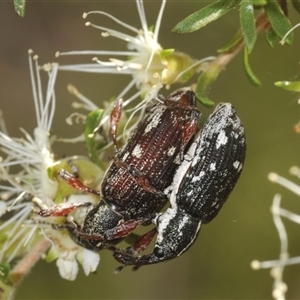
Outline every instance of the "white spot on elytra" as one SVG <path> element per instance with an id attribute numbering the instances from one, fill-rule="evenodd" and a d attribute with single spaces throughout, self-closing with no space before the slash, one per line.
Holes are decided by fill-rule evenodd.
<path id="1" fill-rule="evenodd" d="M 240 162 L 238 161 L 236 161 L 233 163 L 233 167 L 236 169 L 238 169 L 238 168 L 240 164 Z"/>
<path id="2" fill-rule="evenodd" d="M 174 164 L 180 165 L 181 163 L 181 155 L 179 154 L 178 153 L 174 160 L 174 162 L 173 160 Z"/>
<path id="3" fill-rule="evenodd" d="M 176 149 L 177 148 L 173 146 L 169 148 L 167 152 L 168 157 L 169 156 L 173 156 L 174 153 Z"/>
<path id="4" fill-rule="evenodd" d="M 222 145 L 226 145 L 226 144 L 228 140 L 228 136 L 227 138 L 226 134 L 224 130 L 221 130 L 217 138 L 216 145 L 216 149 L 217 149 Z"/>
<path id="5" fill-rule="evenodd" d="M 187 196 L 192 196 L 194 192 L 195 191 L 190 190 L 192 191 L 187 192 Z"/>
<path id="6" fill-rule="evenodd" d="M 212 163 L 210 165 L 210 171 L 215 171 L 216 169 L 216 162 Z"/>
<path id="7" fill-rule="evenodd" d="M 164 107 L 161 107 L 157 109 L 157 113 L 155 114 L 150 122 L 145 129 L 145 133 L 147 133 L 152 130 L 152 129 L 157 127 L 160 121 L 162 115 L 165 109 L 162 108 Z"/>
<path id="8" fill-rule="evenodd" d="M 243 166 L 243 164 L 241 162 L 237 161 L 236 160 L 233 164 L 233 166 L 236 170 L 237 169 L 238 172 L 240 172 Z"/>
<path id="9" fill-rule="evenodd" d="M 243 164 L 241 162 L 240 165 L 238 169 L 238 172 L 240 172 L 243 166 Z"/>
<path id="10" fill-rule="evenodd" d="M 133 150 L 132 153 L 132 155 L 138 158 L 141 158 L 142 154 L 142 149 L 140 145 L 141 144 L 137 144 Z"/>
<path id="11" fill-rule="evenodd" d="M 202 170 L 198 176 L 194 176 L 192 180 L 192 182 L 196 182 L 201 180 L 201 176 L 202 178 L 205 174 L 204 170 L 203 172 Z"/>

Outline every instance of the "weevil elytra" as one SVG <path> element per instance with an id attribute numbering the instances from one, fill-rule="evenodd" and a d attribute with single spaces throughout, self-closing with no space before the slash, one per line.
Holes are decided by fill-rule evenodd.
<path id="1" fill-rule="evenodd" d="M 157 213 L 153 221 L 158 231 L 153 253 L 145 255 L 137 256 L 139 249 L 132 247 L 125 250 L 115 250 L 114 256 L 123 266 L 134 265 L 134 269 L 138 269 L 140 266 L 162 262 L 179 256 L 187 250 L 195 241 L 202 225 L 211 221 L 218 213 L 236 184 L 243 166 L 246 150 L 246 143 L 244 129 L 240 119 L 230 103 L 221 103 L 216 108 L 195 138 L 177 171 L 170 186 L 165 192 L 169 194 L 170 206 L 164 213 Z M 145 249 L 152 237 L 148 239 L 140 242 L 144 244 L 140 249 Z M 115 272 L 119 271 L 124 267 L 120 266 Z"/>

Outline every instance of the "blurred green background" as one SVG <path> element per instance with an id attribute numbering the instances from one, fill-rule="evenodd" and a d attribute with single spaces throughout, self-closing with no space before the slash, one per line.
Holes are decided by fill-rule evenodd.
<path id="1" fill-rule="evenodd" d="M 300 30 L 296 29 L 294 47 L 277 45 L 272 51 L 266 43 L 263 35 L 259 36 L 257 44 L 251 57 L 251 66 L 264 84 L 261 88 L 254 88 L 247 79 L 242 66 L 242 54 L 238 55 L 226 68 L 211 91 L 210 96 L 216 102 L 232 102 L 239 114 L 246 129 L 248 149 L 244 171 L 237 186 L 219 215 L 211 224 L 203 226 L 201 234 L 192 248 L 181 257 L 170 262 L 141 268 L 138 272 L 132 272 L 127 268 L 117 276 L 111 274 L 118 265 L 107 251 L 103 251 L 97 275 L 84 276 L 82 269 L 74 283 L 60 279 L 56 265 L 39 262 L 22 284 L 16 295 L 16 299 L 188 299 L 271 299 L 272 280 L 268 270 L 253 271 L 250 267 L 250 262 L 255 259 L 263 260 L 279 258 L 279 240 L 270 212 L 273 195 L 279 191 L 283 196 L 282 206 L 300 214 L 300 198 L 267 180 L 267 173 L 274 171 L 289 178 L 288 170 L 291 165 L 299 165 L 299 136 L 291 130 L 299 118 L 298 95 L 286 92 L 274 87 L 273 82 L 280 80 L 299 80 L 299 62 Z M 50 1 L 28 2 L 24 20 L 14 13 L 12 2 L 0 2 L 0 104 L 10 136 L 20 136 L 20 126 L 31 132 L 36 125 L 28 67 L 27 50 L 31 48 L 40 58 L 40 64 L 58 60 L 54 57 L 55 51 L 105 49 L 124 49 L 124 43 L 113 38 L 102 38 L 100 32 L 90 27 L 85 27 L 82 13 L 92 10 L 104 10 L 140 29 L 135 1 L 125 1 Z M 178 35 L 171 32 L 172 27 L 181 19 L 212 1 L 168 1 L 158 39 L 164 48 L 175 48 L 199 59 L 207 56 L 216 55 L 216 50 L 227 42 L 238 28 L 238 9 L 199 31 L 189 35 Z M 116 96 L 131 78 L 125 76 L 97 75 L 78 73 L 60 72 L 56 84 L 57 108 L 53 128 L 55 133 L 65 137 L 76 137 L 82 129 L 81 125 L 73 127 L 66 125 L 65 119 L 72 110 L 69 105 L 76 99 L 66 91 L 67 84 L 72 83 L 85 95 L 96 103 Z M 292 266 L 285 269 L 284 278 L 289 287 L 287 298 L 299 298 L 299 279 L 300 266 Z M 299 225 L 284 222 L 288 227 L 290 254 L 299 255 Z M 84 144 L 72 145 L 56 144 L 55 151 L 59 156 L 85 153 Z M 144 1 L 149 25 L 154 24 L 160 5 L 160 1 Z M 87 19 L 99 25 L 116 28 L 112 22 L 103 16 L 92 16 Z M 63 63 L 74 61 L 90 62 L 90 57 L 58 58 Z M 300 20 L 291 8 L 290 13 L 294 24 Z"/>

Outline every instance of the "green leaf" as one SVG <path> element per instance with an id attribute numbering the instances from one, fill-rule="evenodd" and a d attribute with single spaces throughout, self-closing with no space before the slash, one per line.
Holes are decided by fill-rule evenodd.
<path id="1" fill-rule="evenodd" d="M 89 155 L 93 161 L 95 163 L 99 166 L 101 167 L 101 163 L 98 157 L 96 141 L 95 140 L 95 134 L 94 130 L 96 129 L 99 124 L 103 114 L 103 109 L 96 109 L 87 116 L 84 128 L 84 134 L 86 145 Z"/>
<path id="2" fill-rule="evenodd" d="M 266 5 L 267 1 L 268 0 L 251 0 L 251 1 L 253 5 L 253 6 L 258 7 L 260 7 Z"/>
<path id="3" fill-rule="evenodd" d="M 172 54 L 175 50 L 176 49 L 163 49 L 160 54 L 163 59 Z"/>
<path id="4" fill-rule="evenodd" d="M 254 46 L 256 39 L 256 30 L 254 13 L 254 9 L 252 4 L 250 0 L 243 0 L 241 4 L 240 11 L 240 20 L 242 32 L 244 37 L 245 45 L 248 51 L 250 54 Z"/>
<path id="5" fill-rule="evenodd" d="M 220 53 L 224 52 L 229 50 L 236 45 L 243 39 L 242 32 L 239 30 L 233 37 L 230 41 L 223 46 L 217 50 Z"/>
<path id="6" fill-rule="evenodd" d="M 14 5 L 15 11 L 19 16 L 24 17 L 25 13 L 25 8 L 26 0 L 14 0 Z"/>
<path id="7" fill-rule="evenodd" d="M 292 3 L 295 10 L 299 13 L 300 13 L 300 0 L 292 0 Z"/>
<path id="8" fill-rule="evenodd" d="M 209 98 L 208 98 L 206 94 L 201 93 L 201 91 L 196 90 L 195 93 L 197 98 L 200 102 L 201 103 L 206 107 L 210 108 L 214 106 L 215 103 Z"/>
<path id="9" fill-rule="evenodd" d="M 0 263 L 0 281 L 1 281 L 7 284 L 8 283 L 8 279 L 7 278 L 11 269 L 10 265 L 8 263 L 2 262 L 4 263 Z"/>
<path id="10" fill-rule="evenodd" d="M 253 72 L 250 66 L 249 59 L 249 55 L 246 48 L 244 48 L 244 66 L 246 73 L 248 77 L 248 78 L 253 85 L 258 87 L 262 85 L 261 82 Z"/>
<path id="11" fill-rule="evenodd" d="M 275 32 L 273 28 L 271 27 L 269 27 L 266 33 L 266 39 L 270 47 L 273 48 L 278 40 L 278 37 Z"/>
<path id="12" fill-rule="evenodd" d="M 267 4 L 264 7 L 266 14 L 271 25 L 277 35 L 282 39 L 285 35 L 292 27 L 290 22 L 280 7 L 276 0 L 268 0 Z M 293 33 L 292 33 L 287 36 L 287 37 L 285 41 L 288 45 L 292 45 L 293 41 Z"/>
<path id="13" fill-rule="evenodd" d="M 195 93 L 198 100 L 205 106 L 209 108 L 214 106 L 214 102 L 210 99 L 207 96 L 211 88 L 211 87 L 218 77 L 222 68 L 216 61 L 215 63 L 211 63 L 208 67 L 199 77 L 196 84 Z"/>
<path id="14" fill-rule="evenodd" d="M 217 78 L 212 78 L 212 77 L 206 74 L 206 71 L 199 76 L 196 86 L 195 91 L 195 92 L 197 99 L 205 106 L 209 108 L 214 106 L 214 102 L 207 97 L 207 95 L 209 92 L 212 85 L 216 79 Z"/>
<path id="15" fill-rule="evenodd" d="M 70 156 L 56 162 L 47 168 L 48 175 L 51 180 L 56 180 L 58 183 L 55 194 L 53 199 L 55 204 L 59 204 L 63 202 L 67 198 L 71 195 L 73 195 L 79 191 L 74 186 L 70 186 L 66 181 L 58 179 L 58 174 L 60 170 L 64 170 L 70 173 L 73 173 L 72 166 L 76 168 L 79 179 L 83 184 L 87 185 L 92 188 L 96 188 L 101 181 L 103 177 L 104 171 L 96 163 L 92 162 L 89 158 L 82 156 Z M 57 223 L 65 221 L 65 217 L 56 217 Z"/>
<path id="16" fill-rule="evenodd" d="M 275 82 L 274 85 L 288 91 L 296 92 L 300 92 L 300 81 L 277 81 L 279 82 Z"/>
<path id="17" fill-rule="evenodd" d="M 242 0 L 219 0 L 214 3 L 205 7 L 202 9 L 190 15 L 178 23 L 173 29 L 174 32 L 179 33 L 187 33 L 195 31 L 205 26 L 209 23 L 219 18 L 228 12 L 238 4 Z"/>

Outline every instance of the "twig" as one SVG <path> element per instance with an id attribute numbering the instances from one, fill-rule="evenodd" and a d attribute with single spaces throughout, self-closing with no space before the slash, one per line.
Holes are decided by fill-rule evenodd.
<path id="1" fill-rule="evenodd" d="M 13 283 L 14 287 L 15 287 L 20 284 L 20 283 L 33 267 L 39 260 L 42 254 L 44 254 L 51 244 L 49 240 L 43 239 L 25 256 L 18 263 L 10 272 L 8 277 L 10 282 Z"/>

